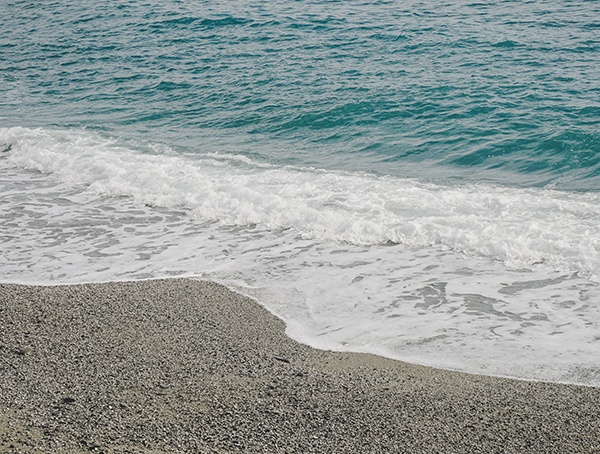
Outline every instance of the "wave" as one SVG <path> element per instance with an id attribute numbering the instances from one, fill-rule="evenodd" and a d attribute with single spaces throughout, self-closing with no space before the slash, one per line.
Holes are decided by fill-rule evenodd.
<path id="1" fill-rule="evenodd" d="M 1 280 L 43 284 L 190 276 L 215 280 L 256 299 L 286 322 L 288 335 L 317 348 L 370 352 L 412 362 L 479 373 L 600 385 L 597 355 L 599 313 L 597 284 L 600 202 L 598 194 L 516 188 L 479 184 L 444 184 L 372 174 L 275 165 L 240 155 L 177 149 L 164 144 L 106 136 L 80 129 L 1 128 L 0 188 L 4 210 L 0 211 L 0 236 L 4 245 L 0 267 Z"/>
<path id="2" fill-rule="evenodd" d="M 12 164 L 46 173 L 63 182 L 87 186 L 89 191 L 114 197 L 129 196 L 143 204 L 172 208 L 184 208 L 193 219 L 231 226 L 255 225 L 270 230 L 290 229 L 300 238 L 360 245 L 401 244 L 412 247 L 440 246 L 468 255 L 484 257 L 514 268 L 543 265 L 553 270 L 595 276 L 600 274 L 600 194 L 570 192 L 536 188 L 515 188 L 482 184 L 442 184 L 357 172 L 344 172 L 258 163 L 244 156 L 201 152 L 179 152 L 166 145 L 106 137 L 84 130 L 31 129 L 17 127 L 0 129 L 0 143 L 12 144 L 6 157 Z"/>

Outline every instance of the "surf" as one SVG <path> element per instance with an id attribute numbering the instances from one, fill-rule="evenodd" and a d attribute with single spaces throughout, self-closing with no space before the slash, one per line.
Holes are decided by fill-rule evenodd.
<path id="1" fill-rule="evenodd" d="M 477 184 L 447 184 L 362 172 L 335 171 L 256 162 L 246 156 L 201 152 L 185 153 L 165 144 L 109 136 L 81 129 L 0 128 L 0 142 L 13 145 L 0 162 L 3 172 L 5 259 L 0 271 L 5 282 L 56 283 L 190 276 L 215 280 L 253 297 L 286 321 L 290 336 L 319 348 L 368 351 L 414 362 L 481 373 L 592 384 L 599 383 L 596 366 L 598 315 L 598 233 L 600 201 L 598 194 Z"/>

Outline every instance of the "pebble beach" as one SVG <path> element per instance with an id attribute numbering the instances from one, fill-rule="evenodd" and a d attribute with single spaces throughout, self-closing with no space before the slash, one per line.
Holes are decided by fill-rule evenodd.
<path id="1" fill-rule="evenodd" d="M 600 388 L 524 381 L 466 374 L 408 364 L 368 354 L 322 351 L 297 343 L 286 336 L 284 323 L 253 301 L 214 283 L 182 279 L 57 286 L 0 285 L 0 452 L 23 453 L 65 453 L 88 452 L 121 453 L 250 452 L 590 452 L 600 452 Z"/>

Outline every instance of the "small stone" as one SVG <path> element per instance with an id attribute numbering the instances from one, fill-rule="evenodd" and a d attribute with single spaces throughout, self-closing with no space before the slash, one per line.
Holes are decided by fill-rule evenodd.
<path id="1" fill-rule="evenodd" d="M 19 354 L 24 356 L 27 355 L 31 354 L 33 350 L 31 347 L 27 347 L 20 349 L 18 352 Z"/>
<path id="2" fill-rule="evenodd" d="M 277 356 L 273 356 L 272 358 L 278 361 L 286 363 L 290 363 L 289 359 L 285 358 L 286 357 Z"/>

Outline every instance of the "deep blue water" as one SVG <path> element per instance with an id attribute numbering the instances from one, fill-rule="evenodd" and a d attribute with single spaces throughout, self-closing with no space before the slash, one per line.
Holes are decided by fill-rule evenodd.
<path id="1" fill-rule="evenodd" d="M 478 373 L 600 385 L 600 2 L 556 0 L 481 2 L 339 1 L 45 0 L 2 0 L 0 10 L 0 281 L 48 284 L 184 276 L 216 280 L 253 297 L 286 321 L 290 336 L 317 347 L 371 352 L 410 361 Z"/>

